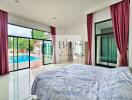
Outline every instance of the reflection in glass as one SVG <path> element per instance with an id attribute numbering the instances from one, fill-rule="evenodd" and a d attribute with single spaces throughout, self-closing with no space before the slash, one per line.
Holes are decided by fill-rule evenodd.
<path id="1" fill-rule="evenodd" d="M 116 66 L 117 60 L 117 50 L 116 43 L 114 37 L 113 31 L 112 22 L 113 21 L 109 20 L 107 21 L 96 23 L 96 35 L 95 42 L 96 40 L 95 48 L 96 56 L 95 54 L 96 60 L 96 64 L 102 65 L 109 66 L 113 67 Z"/>
<path id="2" fill-rule="evenodd" d="M 42 51 L 43 41 L 42 40 L 32 39 L 30 39 L 30 67 L 33 68 L 31 67 L 42 66 L 43 64 L 43 49 Z"/>
<path id="3" fill-rule="evenodd" d="M 13 49 L 14 51 L 13 41 L 14 41 L 12 37 L 8 37 L 8 55 L 9 67 L 9 71 L 13 71 L 13 66 L 14 68 L 13 63 L 14 59 L 13 58 L 13 51 L 14 53 Z"/>
<path id="4" fill-rule="evenodd" d="M 31 83 L 30 76 L 30 70 L 26 69 L 26 70 L 17 71 L 10 74 L 9 77 L 9 100 L 30 100 L 31 94 L 31 90 L 30 87 L 31 87 L 30 83 L 31 85 L 30 81 Z"/>
<path id="5" fill-rule="evenodd" d="M 52 45 L 51 41 L 44 41 L 44 64 L 48 64 L 51 63 L 52 59 Z"/>
<path id="6" fill-rule="evenodd" d="M 18 59 L 17 57 L 18 61 L 18 69 L 28 68 L 29 66 L 29 39 L 23 38 L 18 38 Z"/>

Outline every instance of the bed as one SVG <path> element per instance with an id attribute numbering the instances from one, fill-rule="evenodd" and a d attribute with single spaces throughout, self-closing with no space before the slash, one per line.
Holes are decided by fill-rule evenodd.
<path id="1" fill-rule="evenodd" d="M 44 72 L 38 75 L 35 80 L 32 86 L 32 91 L 31 89 L 32 95 L 35 95 L 42 100 L 132 100 L 132 76 L 130 72 L 129 71 L 128 67 L 120 67 L 112 69 L 105 68 L 86 65 L 72 64 L 73 65 L 68 65 L 63 68 L 53 71 Z"/>

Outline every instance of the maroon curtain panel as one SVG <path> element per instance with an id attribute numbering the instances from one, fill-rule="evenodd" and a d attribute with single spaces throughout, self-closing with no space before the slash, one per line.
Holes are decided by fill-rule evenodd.
<path id="1" fill-rule="evenodd" d="M 91 13 L 92 14 L 88 14 L 87 17 L 87 29 L 88 43 L 88 51 L 89 49 L 88 54 L 88 65 L 92 65 L 92 59 L 91 55 L 92 45 L 92 33 L 93 19 L 93 14 Z"/>
<path id="2" fill-rule="evenodd" d="M 7 27 L 8 23 L 8 16 L 7 12 L 3 11 L 0 10 L 0 75 L 4 75 L 9 73 L 8 64 L 8 34 L 7 29 L 8 31 L 8 25 Z"/>
<path id="3" fill-rule="evenodd" d="M 119 50 L 120 55 L 119 66 L 128 66 L 127 52 L 128 44 L 129 27 L 129 21 L 130 5 L 130 1 L 128 0 L 124 0 L 111 6 L 110 7 L 111 14 L 112 18 L 113 28 L 115 38 L 118 50 Z"/>
<path id="4" fill-rule="evenodd" d="M 53 52 L 52 59 L 54 64 L 56 64 L 56 28 L 51 26 L 50 28 L 51 30 L 52 43 L 53 47 Z"/>

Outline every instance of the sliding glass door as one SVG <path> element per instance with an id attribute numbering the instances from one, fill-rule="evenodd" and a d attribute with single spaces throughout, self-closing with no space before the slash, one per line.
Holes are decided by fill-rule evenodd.
<path id="1" fill-rule="evenodd" d="M 17 62 L 18 62 L 17 59 L 18 61 L 17 56 L 17 49 L 18 47 L 17 42 L 17 38 L 13 37 L 8 37 L 8 53 L 9 57 L 8 55 L 9 67 L 9 71 L 13 71 L 18 69 Z"/>
<path id="2" fill-rule="evenodd" d="M 9 70 L 12 71 L 18 70 L 20 69 L 29 68 L 29 39 L 16 37 L 8 37 L 8 48 L 9 62 Z"/>
<path id="3" fill-rule="evenodd" d="M 17 61 L 18 63 L 17 55 L 18 47 L 17 43 L 18 39 L 15 37 L 13 37 L 13 41 L 14 39 L 13 44 L 13 57 L 12 55 L 13 59 L 13 67 L 14 69 L 12 70 L 17 70 L 18 68 L 18 66 Z"/>
<path id="4" fill-rule="evenodd" d="M 44 64 L 48 64 L 52 63 L 52 44 L 50 40 L 45 41 L 47 40 L 44 41 L 44 47 L 43 45 L 44 49 Z"/>
<path id="5" fill-rule="evenodd" d="M 51 64 L 52 62 L 52 44 L 51 40 L 45 40 L 33 39 L 18 37 L 8 37 L 8 41 L 9 45 L 8 46 L 9 62 L 9 67 L 10 71 L 12 71 L 28 68 L 30 67 L 31 68 L 44 65 L 45 64 Z"/>
<path id="6" fill-rule="evenodd" d="M 42 66 L 43 64 L 43 40 L 34 39 L 30 39 L 30 66 L 31 68 L 39 66 Z"/>
<path id="7" fill-rule="evenodd" d="M 10 56 L 8 56 L 9 68 L 10 66 L 9 70 L 12 71 L 13 71 L 14 67 L 14 38 L 12 37 L 8 37 L 8 55 Z"/>
<path id="8" fill-rule="evenodd" d="M 18 62 L 18 69 L 30 68 L 29 67 L 29 58 L 30 60 L 29 56 L 30 58 L 29 53 L 29 39 L 25 38 L 18 38 L 18 43 L 17 41 L 18 47 L 18 51 L 17 49 L 18 54 L 18 58 L 17 56 Z"/>
<path id="9" fill-rule="evenodd" d="M 28 68 L 30 68 L 44 65 L 45 64 L 49 64 L 51 63 L 52 53 L 51 37 L 50 33 L 39 30 L 23 27 L 15 25 L 9 24 L 8 27 L 8 45 L 9 63 L 9 67 L 10 71 L 14 71 L 23 69 Z"/>
<path id="10" fill-rule="evenodd" d="M 111 68 L 116 67 L 117 61 L 117 53 L 116 40 L 115 42 L 113 31 L 112 20 L 105 20 L 107 21 L 103 21 L 95 23 L 95 34 L 96 32 L 95 37 L 95 64 L 99 66 L 103 66 Z"/>

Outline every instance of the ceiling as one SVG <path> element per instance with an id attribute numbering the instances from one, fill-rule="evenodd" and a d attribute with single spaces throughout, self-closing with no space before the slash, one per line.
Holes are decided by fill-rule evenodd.
<path id="1" fill-rule="evenodd" d="M 75 24 L 79 22 L 83 15 L 86 10 L 96 8 L 99 6 L 106 4 L 108 4 L 108 1 L 118 1 L 116 0 L 0 0 L 0 9 L 3 10 L 4 10 L 12 14 L 23 17 L 23 18 L 38 22 L 43 24 L 50 25 L 58 27 L 66 28 L 70 27 Z M 20 2 L 15 2 L 18 1 Z"/>

